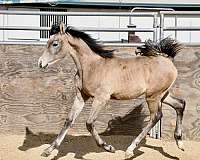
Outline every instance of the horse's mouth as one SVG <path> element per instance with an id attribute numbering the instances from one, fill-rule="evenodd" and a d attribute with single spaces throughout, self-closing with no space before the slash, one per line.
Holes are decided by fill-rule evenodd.
<path id="1" fill-rule="evenodd" d="M 61 58 L 54 60 L 49 62 L 46 67 L 54 64 L 60 61 L 61 60 L 63 59 Z"/>
<path id="2" fill-rule="evenodd" d="M 42 67 L 42 69 L 46 69 L 48 66 L 48 64 L 46 64 L 46 65 Z"/>
<path id="3" fill-rule="evenodd" d="M 39 63 L 39 68 L 44 69 L 45 69 L 49 66 L 56 63 L 57 62 L 61 60 L 62 59 L 58 59 L 51 61 L 44 66 L 42 66 L 42 62 Z"/>
<path id="4" fill-rule="evenodd" d="M 42 66 L 42 62 L 39 63 L 39 68 L 44 69 L 46 69 L 48 67 L 48 63 L 44 66 Z"/>

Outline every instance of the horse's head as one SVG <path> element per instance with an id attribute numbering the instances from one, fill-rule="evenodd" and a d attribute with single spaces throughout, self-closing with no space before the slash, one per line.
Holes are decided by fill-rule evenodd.
<path id="1" fill-rule="evenodd" d="M 41 68 L 45 68 L 50 65 L 64 58 L 67 54 L 71 55 L 74 60 L 74 57 L 77 58 L 77 55 L 83 56 L 85 53 L 85 55 L 89 53 L 95 53 L 92 55 L 96 56 L 97 55 L 104 58 L 112 58 L 113 56 L 113 50 L 110 50 L 104 49 L 104 47 L 97 43 L 96 40 L 91 37 L 86 33 L 78 30 L 70 26 L 66 28 L 64 24 L 65 23 L 62 23 L 58 24 L 52 25 L 50 32 L 50 35 L 52 35 L 48 41 L 47 44 L 46 48 L 43 54 L 40 58 L 38 62 L 39 67 Z M 92 54 L 90 54 L 91 58 Z"/>
<path id="2" fill-rule="evenodd" d="M 68 54 L 69 51 L 70 53 L 70 47 L 71 49 L 69 42 L 68 44 L 69 39 L 69 35 L 65 33 L 65 25 L 62 23 L 61 23 L 59 28 L 53 28 L 54 30 L 51 29 L 50 32 L 51 35 L 50 38 L 47 43 L 46 47 L 41 57 L 39 58 L 38 62 L 38 66 L 41 68 L 45 68 L 65 58 L 66 54 Z M 57 31 L 55 30 L 57 29 Z"/>

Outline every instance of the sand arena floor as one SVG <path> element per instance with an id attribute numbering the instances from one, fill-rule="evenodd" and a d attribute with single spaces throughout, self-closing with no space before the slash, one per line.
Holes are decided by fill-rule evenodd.
<path id="1" fill-rule="evenodd" d="M 108 153 L 97 147 L 92 137 L 88 136 L 68 136 L 62 144 L 59 151 L 54 151 L 51 156 L 47 157 L 48 158 L 39 156 L 42 152 L 54 138 L 54 136 L 46 136 L 45 134 L 33 135 L 30 134 L 25 136 L 21 135 L 1 135 L 0 144 L 0 160 L 77 160 L 81 159 L 88 160 L 124 160 L 125 151 L 127 147 L 130 143 L 133 137 L 129 136 L 115 136 L 103 137 L 107 142 L 112 144 L 116 149 L 116 153 Z M 175 141 L 164 141 L 147 138 L 135 152 L 134 160 L 169 160 L 173 159 L 178 160 L 196 160 L 200 159 L 200 142 L 184 141 L 185 146 L 185 150 L 184 152 L 180 150 L 176 147 Z"/>

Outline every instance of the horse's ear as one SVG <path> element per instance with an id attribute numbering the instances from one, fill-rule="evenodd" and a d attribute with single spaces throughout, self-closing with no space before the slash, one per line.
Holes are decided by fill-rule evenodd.
<path id="1" fill-rule="evenodd" d="M 66 27 L 64 23 L 62 21 L 60 24 L 60 32 L 61 34 L 65 34 Z"/>

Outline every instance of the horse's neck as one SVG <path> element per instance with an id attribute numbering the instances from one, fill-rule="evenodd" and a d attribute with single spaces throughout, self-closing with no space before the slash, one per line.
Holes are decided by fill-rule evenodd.
<path id="1" fill-rule="evenodd" d="M 97 62 L 101 57 L 97 55 L 88 47 L 86 43 L 81 40 L 80 42 L 73 46 L 72 46 L 74 50 L 72 54 L 71 55 L 76 65 L 76 69 L 77 68 L 80 79 L 81 80 L 83 80 L 83 73 L 87 73 L 91 66 L 91 64 Z"/>

